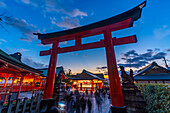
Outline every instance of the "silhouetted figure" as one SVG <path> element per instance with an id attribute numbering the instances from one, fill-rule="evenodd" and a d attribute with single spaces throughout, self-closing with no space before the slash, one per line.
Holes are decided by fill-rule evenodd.
<path id="1" fill-rule="evenodd" d="M 95 98 L 100 95 L 99 91 L 97 89 L 95 92 Z"/>
<path id="2" fill-rule="evenodd" d="M 133 78 L 126 73 L 123 66 L 120 66 L 121 72 L 121 76 L 123 79 L 123 83 L 127 83 L 134 84 L 133 82 Z M 132 73 L 132 72 L 131 71 L 131 73 Z"/>
<path id="3" fill-rule="evenodd" d="M 85 95 L 83 95 L 80 100 L 81 105 L 82 109 L 82 113 L 85 113 L 86 104 L 86 100 L 84 96 Z"/>
<path id="4" fill-rule="evenodd" d="M 16 52 L 16 53 L 9 55 L 15 58 L 16 59 L 21 62 L 21 58 L 22 54 L 20 52 Z"/>
<path id="5" fill-rule="evenodd" d="M 86 97 L 88 94 L 88 90 L 86 90 Z"/>
<path id="6" fill-rule="evenodd" d="M 130 69 L 130 76 L 132 79 L 134 83 L 133 71 L 134 70 Z"/>
<path id="7" fill-rule="evenodd" d="M 106 94 L 106 91 L 104 89 L 103 93 L 103 97 L 105 101 Z"/>
<path id="8" fill-rule="evenodd" d="M 80 113 L 80 107 L 81 109 L 80 100 L 80 96 L 78 96 L 80 95 L 76 96 L 76 113 Z"/>
<path id="9" fill-rule="evenodd" d="M 96 101 L 98 108 L 98 113 L 100 113 L 101 112 L 102 113 L 102 103 L 103 100 L 100 95 L 96 95 Z"/>
<path id="10" fill-rule="evenodd" d="M 72 97 L 68 104 L 68 113 L 74 113 L 74 109 L 75 103 L 73 99 L 73 97 Z"/>
<path id="11" fill-rule="evenodd" d="M 88 113 L 91 113 L 92 103 L 90 99 L 90 96 L 87 101 L 88 109 Z"/>
<path id="12" fill-rule="evenodd" d="M 93 96 L 93 91 L 91 89 L 91 99 Z"/>

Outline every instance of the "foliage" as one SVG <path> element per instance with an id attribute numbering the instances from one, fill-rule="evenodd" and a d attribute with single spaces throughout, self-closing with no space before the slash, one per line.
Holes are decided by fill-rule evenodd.
<path id="1" fill-rule="evenodd" d="M 160 84 L 137 84 L 138 88 L 141 90 L 145 100 L 147 104 L 146 109 L 147 112 L 150 113 L 168 113 L 168 112 L 170 113 L 170 89 L 168 85 Z"/>

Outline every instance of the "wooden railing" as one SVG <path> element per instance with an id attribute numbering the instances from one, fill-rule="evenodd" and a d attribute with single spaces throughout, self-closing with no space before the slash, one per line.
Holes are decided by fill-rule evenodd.
<path id="1" fill-rule="evenodd" d="M 40 109 L 40 104 L 42 95 L 41 94 L 36 97 L 33 96 L 30 100 L 28 98 L 24 98 L 23 101 L 20 99 L 18 99 L 15 101 L 9 99 L 8 103 L 6 105 L 2 104 L 5 102 L 1 101 L 0 102 L 0 113 L 15 113 L 13 112 L 18 113 L 20 112 L 25 113 L 36 113 L 40 112 L 39 109 L 40 111 L 39 107 Z"/>

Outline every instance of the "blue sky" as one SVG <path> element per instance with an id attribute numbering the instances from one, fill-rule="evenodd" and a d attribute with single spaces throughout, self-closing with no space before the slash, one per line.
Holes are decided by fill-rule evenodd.
<path id="1" fill-rule="evenodd" d="M 142 0 L 80 0 L 16 0 L 0 0 L 0 18 L 3 20 L 0 20 L 0 49 L 1 49 L 9 54 L 19 51 L 22 53 L 22 62 L 34 67 L 37 68 L 47 67 L 49 63 L 49 56 L 39 56 L 40 51 L 49 49 L 52 46 L 50 45 L 43 46 L 37 38 L 38 37 L 31 34 L 35 32 L 46 33 L 59 31 L 85 25 L 105 19 L 114 16 L 130 9 L 144 1 Z M 115 47 L 116 57 L 119 65 L 123 65 L 127 67 L 127 69 L 131 68 L 138 69 L 154 61 L 163 66 L 164 66 L 164 62 L 162 61 L 162 57 L 170 60 L 170 20 L 169 22 L 170 16 L 169 10 L 170 0 L 164 0 L 163 2 L 159 0 L 148 0 L 146 6 L 143 10 L 141 18 L 134 22 L 134 27 L 114 32 L 112 32 L 112 35 L 118 37 L 116 38 L 137 34 L 138 43 L 123 45 Z M 96 72 L 101 71 L 106 69 L 106 57 L 104 48 L 95 49 L 68 53 L 58 55 L 58 59 L 57 66 L 64 66 L 65 69 L 71 69 L 73 73 L 79 72 L 83 69 L 87 69 L 89 71 Z M 103 35 L 98 35 L 96 36 L 84 38 L 82 43 L 86 43 L 98 41 L 103 38 Z M 59 43 L 61 47 L 69 46 L 74 44 L 74 41 L 72 41 Z M 170 63 L 168 60 L 168 64 L 170 67 Z"/>

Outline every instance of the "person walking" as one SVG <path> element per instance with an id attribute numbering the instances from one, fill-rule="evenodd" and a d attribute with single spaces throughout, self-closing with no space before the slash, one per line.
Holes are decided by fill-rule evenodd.
<path id="1" fill-rule="evenodd" d="M 104 89 L 103 93 L 103 97 L 105 101 L 106 95 L 106 91 Z"/>
<path id="2" fill-rule="evenodd" d="M 82 111 L 82 113 L 85 113 L 86 105 L 86 100 L 84 94 L 83 95 L 80 100 Z"/>
<path id="3" fill-rule="evenodd" d="M 93 96 L 93 91 L 91 89 L 91 99 Z"/>
<path id="4" fill-rule="evenodd" d="M 80 113 L 80 107 L 81 109 L 80 102 L 80 96 L 78 94 L 76 97 L 76 113 Z"/>
<path id="5" fill-rule="evenodd" d="M 87 101 L 88 109 L 88 113 L 91 113 L 92 103 L 90 97 L 90 95 Z"/>
<path id="6" fill-rule="evenodd" d="M 102 113 L 102 104 L 103 100 L 100 95 L 97 95 L 96 97 L 96 101 L 98 108 L 98 113 Z"/>
<path id="7" fill-rule="evenodd" d="M 74 113 L 74 107 L 75 103 L 73 98 L 72 97 L 68 104 L 69 107 L 68 112 L 69 113 Z"/>
<path id="8" fill-rule="evenodd" d="M 88 90 L 86 88 L 86 98 L 88 95 Z"/>

